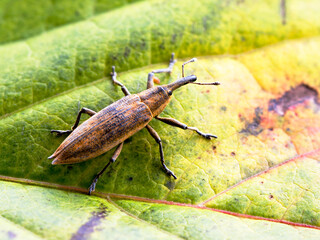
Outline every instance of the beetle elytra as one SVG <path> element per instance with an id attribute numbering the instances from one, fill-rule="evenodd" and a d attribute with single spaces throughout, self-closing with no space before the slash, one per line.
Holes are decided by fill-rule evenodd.
<path id="1" fill-rule="evenodd" d="M 177 178 L 173 172 L 165 165 L 164 156 L 161 140 L 157 133 L 148 123 L 154 118 L 172 126 L 194 131 L 207 139 L 218 138 L 214 135 L 200 132 L 197 128 L 188 126 L 172 118 L 164 118 L 158 116 L 164 109 L 170 101 L 171 96 L 173 91 L 184 85 L 191 83 L 201 85 L 219 85 L 219 82 L 205 83 L 196 83 L 197 77 L 194 75 L 184 77 L 184 65 L 197 60 L 194 58 L 186 62 L 182 66 L 182 78 L 172 83 L 154 87 L 154 83 L 158 80 L 154 75 L 157 73 L 170 73 L 175 62 L 174 58 L 174 54 L 172 54 L 168 68 L 155 70 L 148 74 L 147 89 L 137 94 L 131 94 L 125 86 L 116 79 L 115 67 L 113 65 L 111 74 L 113 83 L 120 86 L 125 96 L 98 112 L 85 108 L 80 110 L 72 130 L 51 130 L 51 132 L 59 135 L 71 133 L 48 159 L 53 159 L 52 164 L 69 164 L 81 162 L 98 156 L 106 152 L 115 147 L 117 148 L 110 160 L 106 165 L 95 177 L 89 189 L 89 195 L 95 190 L 96 184 L 99 178 L 111 163 L 115 162 L 121 151 L 125 140 L 141 129 L 146 128 L 159 145 L 161 163 L 166 173 L 170 176 Z M 80 117 L 83 112 L 91 116 L 79 126 Z"/>

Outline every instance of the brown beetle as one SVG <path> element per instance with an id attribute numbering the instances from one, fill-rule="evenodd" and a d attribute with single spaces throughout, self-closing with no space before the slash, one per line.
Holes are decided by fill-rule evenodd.
<path id="1" fill-rule="evenodd" d="M 195 83 L 197 77 L 193 75 L 184 77 L 184 65 L 197 59 L 193 58 L 182 65 L 182 78 L 170 84 L 154 87 L 153 82 L 159 80 L 153 75 L 156 73 L 170 73 L 175 62 L 174 58 L 174 54 L 172 54 L 168 68 L 155 70 L 148 74 L 147 89 L 137 94 L 130 94 L 126 87 L 116 79 L 115 67 L 113 65 L 111 75 L 114 84 L 121 86 L 121 89 L 126 96 L 103 109 L 97 113 L 92 110 L 83 107 L 79 112 L 75 123 L 71 130 L 51 130 L 59 135 L 71 133 L 48 159 L 54 159 L 51 164 L 69 164 L 81 162 L 98 156 L 117 146 L 116 150 L 108 163 L 95 177 L 89 189 L 89 195 L 95 190 L 96 184 L 99 178 L 111 163 L 115 162 L 121 151 L 125 140 L 140 130 L 146 127 L 149 132 L 159 145 L 161 163 L 167 174 L 176 178 L 173 172 L 167 168 L 164 162 L 164 157 L 161 139 L 157 133 L 148 123 L 154 118 L 173 126 L 181 128 L 185 130 L 187 129 L 195 131 L 200 135 L 208 139 L 217 138 L 215 135 L 202 133 L 197 128 L 188 126 L 172 118 L 164 118 L 157 116 L 162 112 L 169 102 L 173 91 L 182 86 L 191 83 L 201 85 L 219 85 L 219 82 L 207 83 Z M 78 127 L 82 112 L 92 116 L 92 117 L 85 121 Z"/>

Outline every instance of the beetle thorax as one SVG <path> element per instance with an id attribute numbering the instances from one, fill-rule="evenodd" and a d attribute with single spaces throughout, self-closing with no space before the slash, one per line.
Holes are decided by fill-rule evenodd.
<path id="1" fill-rule="evenodd" d="M 140 97 L 141 101 L 147 105 L 151 111 L 153 116 L 154 117 L 160 114 L 164 109 L 170 101 L 170 97 L 167 92 L 165 88 L 166 87 L 160 86 L 152 88 L 151 88 L 137 94 Z"/>

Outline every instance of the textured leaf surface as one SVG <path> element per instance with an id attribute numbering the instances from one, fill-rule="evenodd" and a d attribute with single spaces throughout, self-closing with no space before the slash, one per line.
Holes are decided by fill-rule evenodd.
<path id="1" fill-rule="evenodd" d="M 65 24 L 82 20 L 101 12 L 105 12 L 139 0 L 116 0 L 118 1 L 110 0 L 99 0 L 95 1 L 87 0 L 63 0 L 47 1 L 25 0 L 17 0 L 13 1 L 9 0 L 0 0 L 0 7 L 1 20 L 0 29 L 0 43 L 6 43 L 14 40 L 18 40 L 33 36 Z"/>
<path id="2" fill-rule="evenodd" d="M 145 1 L 92 17 L 98 10 L 82 16 L 85 20 L 46 32 L 33 38 L 0 46 L 0 179 L 5 180 L 0 182 L 0 238 L 30 238 L 59 239 L 152 238 L 225 239 L 262 238 L 318 239 L 320 225 L 319 202 L 320 118 L 319 111 L 320 65 L 318 60 L 320 51 L 318 1 L 216 1 L 158 1 Z M 120 79 L 133 94 L 145 90 L 147 73 L 155 69 L 166 67 L 172 50 L 180 57 L 207 56 L 199 57 L 199 61 L 186 67 L 187 74 L 196 74 L 200 82 L 221 81 L 221 86 L 203 86 L 189 85 L 174 92 L 172 101 L 160 116 L 175 118 L 182 122 L 218 136 L 218 140 L 207 140 L 192 132 L 172 127 L 156 120 L 150 124 L 159 134 L 163 142 L 166 165 L 177 174 L 178 180 L 170 179 L 161 168 L 157 143 L 144 129 L 127 140 L 118 159 L 99 180 L 96 195 L 91 197 L 70 191 L 86 192 L 94 176 L 110 159 L 112 151 L 94 159 L 74 165 L 52 166 L 48 158 L 65 138 L 50 134 L 50 129 L 70 129 L 81 106 L 98 111 L 123 96 L 120 88 L 112 85 L 109 75 L 111 65 L 115 65 Z M 178 60 L 170 76 L 162 75 L 161 80 L 163 84 L 176 80 L 181 74 L 182 60 Z M 103 5 L 103 0 L 95 3 L 83 2 L 84 6 Z M 12 183 L 12 181 L 37 185 L 41 187 Z M 69 18 L 60 24 L 81 20 Z M 62 188 L 68 192 L 43 187 Z M 126 3 L 120 1 L 113 4 L 119 6 Z M 145 68 L 122 72 L 141 66 Z M 229 53 L 234 55 L 208 56 Z M 39 25 L 48 26 L 40 19 Z M 46 14 L 45 7 L 38 7 Z M 150 65 L 159 62 L 163 64 Z"/>
<path id="3" fill-rule="evenodd" d="M 87 20 L 48 32 L 27 40 L 0 46 L 0 77 L 1 81 L 0 90 L 0 97 L 7 100 L 0 103 L 0 115 L 12 112 L 59 93 L 101 78 L 109 72 L 112 65 L 116 65 L 119 71 L 126 70 L 155 63 L 167 61 L 169 55 L 173 51 L 180 57 L 242 52 L 287 39 L 318 35 L 320 30 L 320 17 L 317 10 L 319 4 L 317 0 L 310 0 L 303 3 L 298 0 L 291 1 L 287 5 L 286 25 L 282 21 L 279 0 L 272 0 L 258 2 L 253 0 L 242 2 L 234 1 L 203 0 L 190 2 L 182 0 L 171 1 L 167 0 L 156 1 L 146 1 L 91 18 Z M 301 11 L 302 7 L 309 10 Z"/>
<path id="4" fill-rule="evenodd" d="M 11 231 L 8 235 L 15 235 L 21 231 L 16 233 L 16 229 L 12 225 L 14 224 L 21 225 L 25 232 L 30 231 L 42 238 L 49 239 L 122 239 L 129 235 L 133 239 L 163 239 L 169 237 L 175 239 L 174 236 L 161 231 L 149 224 L 139 220 L 122 212 L 112 204 L 105 200 L 96 197 L 50 189 L 5 182 L 1 181 L 0 186 L 1 194 L 0 198 L 1 204 L 0 209 L 2 217 L 9 221 L 7 231 Z"/>
<path id="5" fill-rule="evenodd" d="M 7 239 L 15 238 L 26 239 L 31 235 L 30 239 L 121 239 L 130 237 L 130 239 L 217 239 L 241 239 L 245 238 L 252 239 L 317 239 L 319 230 L 283 224 L 262 220 L 253 220 L 229 215 L 207 209 L 201 209 L 190 206 L 180 206 L 138 202 L 129 200 L 108 201 L 97 197 L 57 190 L 0 181 L 1 201 L 0 211 L 2 212 L 1 227 L 5 227 Z M 21 232 L 29 234 L 21 236 Z M 16 231 L 16 225 L 21 225 Z"/>
<path id="6" fill-rule="evenodd" d="M 26 229 L 24 229 L 20 226 L 2 217 L 0 219 L 0 238 L 4 240 L 8 239 L 15 239 L 13 238 L 20 239 L 43 239 L 38 236 L 34 234 Z"/>
<path id="7" fill-rule="evenodd" d="M 238 212 L 247 214 L 267 217 L 275 219 L 285 219 L 290 221 L 299 222 L 320 226 L 319 201 L 319 176 L 320 170 L 318 161 L 308 158 L 298 159 L 300 158 L 255 177 L 225 192 L 219 196 L 214 197 L 206 206 L 229 210 L 233 212 Z"/>
<path id="8" fill-rule="evenodd" d="M 232 216 L 206 209 L 199 209 L 190 207 L 176 206 L 171 206 L 159 204 L 154 204 L 138 203 L 131 201 L 117 201 L 118 204 L 128 211 L 141 218 L 158 226 L 163 229 L 176 234 L 186 239 L 288 239 L 318 239 L 319 235 L 318 230 L 296 227 L 260 220 L 259 221 L 255 220 Z"/>

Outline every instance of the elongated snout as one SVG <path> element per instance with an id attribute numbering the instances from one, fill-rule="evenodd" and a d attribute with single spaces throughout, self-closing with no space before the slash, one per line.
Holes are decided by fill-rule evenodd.
<path id="1" fill-rule="evenodd" d="M 166 86 L 169 90 L 173 91 L 178 88 L 184 85 L 195 82 L 197 79 L 198 78 L 194 75 L 189 75 L 191 76 L 184 77 L 172 83 L 171 83 Z"/>

